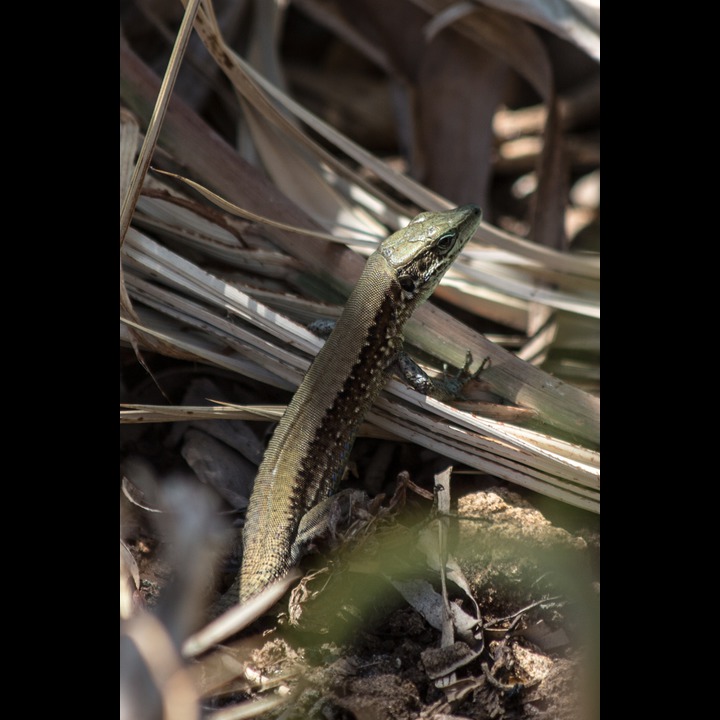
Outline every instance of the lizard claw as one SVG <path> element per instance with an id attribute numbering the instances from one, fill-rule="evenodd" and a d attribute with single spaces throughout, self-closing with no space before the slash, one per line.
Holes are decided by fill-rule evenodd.
<path id="1" fill-rule="evenodd" d="M 471 373 L 469 369 L 472 363 L 472 354 L 468 349 L 464 365 L 452 377 L 448 372 L 448 367 L 446 363 L 443 366 L 443 390 L 449 394 L 454 399 L 466 400 L 462 392 L 466 384 L 472 380 L 476 380 L 490 363 L 490 357 L 486 356 L 478 369 Z"/>

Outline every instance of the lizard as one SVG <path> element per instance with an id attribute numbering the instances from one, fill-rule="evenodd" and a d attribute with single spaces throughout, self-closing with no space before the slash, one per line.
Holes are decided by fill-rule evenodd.
<path id="1" fill-rule="evenodd" d="M 413 311 L 431 295 L 443 276 L 478 228 L 482 214 L 478 205 L 468 204 L 446 212 L 422 212 L 403 228 L 387 237 L 371 254 L 330 335 L 309 368 L 272 435 L 257 474 L 247 510 L 243 534 L 243 553 L 240 572 L 231 589 L 234 602 L 249 600 L 295 565 L 302 551 L 300 524 L 330 495 L 340 481 L 360 424 L 386 383 L 398 358 L 402 356 L 403 328 Z M 407 357 L 400 367 L 405 378 L 424 394 L 448 395 Z"/>

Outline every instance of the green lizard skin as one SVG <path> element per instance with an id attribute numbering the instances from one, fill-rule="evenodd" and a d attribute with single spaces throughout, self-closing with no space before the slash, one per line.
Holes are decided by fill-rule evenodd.
<path id="1" fill-rule="evenodd" d="M 290 570 L 298 557 L 297 532 L 303 516 L 331 494 L 340 480 L 360 424 L 388 379 L 392 366 L 402 348 L 402 329 L 416 307 L 431 295 L 443 275 L 478 228 L 481 218 L 480 207 L 470 204 L 447 212 L 423 213 L 382 242 L 368 260 L 364 270 L 328 340 L 317 355 L 272 436 L 257 475 L 249 503 L 243 535 L 243 557 L 239 580 L 239 601 L 248 600 Z"/>

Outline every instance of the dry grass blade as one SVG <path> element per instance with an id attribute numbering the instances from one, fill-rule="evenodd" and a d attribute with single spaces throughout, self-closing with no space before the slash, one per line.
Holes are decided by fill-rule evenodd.
<path id="1" fill-rule="evenodd" d="M 597 468 L 598 455 L 591 456 L 589 464 L 576 459 L 585 449 L 575 446 L 566 447 L 567 457 L 562 454 L 538 453 L 537 448 L 527 449 L 523 440 L 516 438 L 506 442 L 512 433 L 504 434 L 505 428 L 494 427 L 496 433 L 492 436 L 484 433 L 468 431 L 467 425 L 477 422 L 480 427 L 486 425 L 487 419 L 480 420 L 476 415 L 462 417 L 464 427 L 448 424 L 442 424 L 442 431 L 438 432 L 438 423 L 424 414 L 387 405 L 387 400 L 381 399 L 368 418 L 380 427 L 390 429 L 399 436 L 484 472 L 578 507 L 599 513 L 599 472 Z M 526 439 L 532 439 L 531 433 Z M 391 411 L 383 412 L 387 408 Z"/>
<path id="2" fill-rule="evenodd" d="M 600 40 L 599 31 L 600 23 L 599 2 L 590 2 L 575 0 L 565 0 L 553 3 L 541 3 L 530 0 L 515 0 L 511 5 L 504 0 L 485 0 L 485 4 L 505 12 L 511 12 L 532 22 L 574 43 L 598 61 L 600 57 Z"/>
<path id="3" fill-rule="evenodd" d="M 228 406 L 224 407 L 192 406 L 176 406 L 121 404 L 120 422 L 125 424 L 140 423 L 175 422 L 194 420 L 225 420 L 229 419 L 244 420 L 278 421 L 283 413 L 283 408 L 276 406 Z"/>
<path id="4" fill-rule="evenodd" d="M 342 238 L 328 233 L 316 232 L 306 228 L 297 227 L 284 223 L 279 223 L 269 218 L 258 215 L 229 202 L 198 183 L 177 174 L 155 169 L 157 173 L 174 178 L 188 185 L 218 207 L 234 215 L 283 230 L 317 238 L 331 242 L 353 241 L 352 237 Z"/>
<path id="5" fill-rule="evenodd" d="M 270 585 L 261 593 L 244 604 L 235 606 L 206 626 L 202 630 L 187 638 L 182 647 L 182 655 L 186 658 L 195 657 L 210 649 L 215 645 L 236 634 L 262 615 L 279 600 L 302 574 L 297 568 L 293 568 L 283 577 Z"/>
<path id="6" fill-rule="evenodd" d="M 122 206 L 120 218 L 120 241 L 122 245 L 133 214 L 137 200 L 140 194 L 143 182 L 151 161 L 160 132 L 165 114 L 180 67 L 185 50 L 189 41 L 195 19 L 201 0 L 189 0 L 183 20 L 177 35 L 175 45 L 153 114 L 150 120 L 145 138 Z"/>

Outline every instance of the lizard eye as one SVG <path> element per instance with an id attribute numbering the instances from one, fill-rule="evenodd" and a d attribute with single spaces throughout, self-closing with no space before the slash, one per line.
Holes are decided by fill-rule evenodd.
<path id="1" fill-rule="evenodd" d="M 436 246 L 438 251 L 444 254 L 448 252 L 451 248 L 453 246 L 456 235 L 454 232 L 446 234 L 437 239 Z"/>

